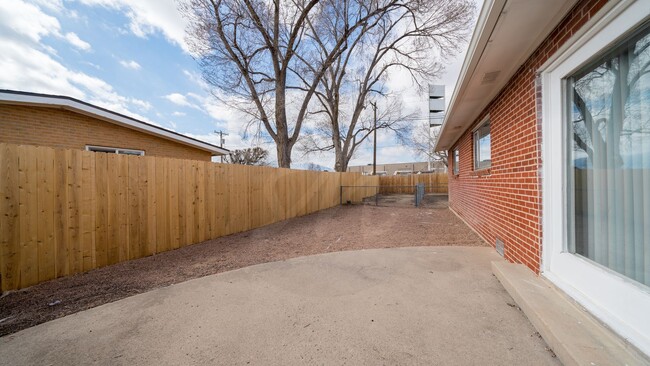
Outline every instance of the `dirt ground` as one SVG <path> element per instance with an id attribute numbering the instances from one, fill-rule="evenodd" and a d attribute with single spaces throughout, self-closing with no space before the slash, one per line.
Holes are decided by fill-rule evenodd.
<path id="1" fill-rule="evenodd" d="M 347 250 L 417 246 L 439 246 L 446 245 L 481 246 L 486 244 L 448 209 L 445 196 L 427 196 L 424 207 L 378 207 L 370 205 L 341 206 L 245 232 L 224 237 L 179 249 L 90 271 L 82 274 L 46 282 L 23 290 L 7 293 L 0 298 L 0 337 L 38 324 L 143 292 L 200 277 L 257 264 L 308 255 Z"/>

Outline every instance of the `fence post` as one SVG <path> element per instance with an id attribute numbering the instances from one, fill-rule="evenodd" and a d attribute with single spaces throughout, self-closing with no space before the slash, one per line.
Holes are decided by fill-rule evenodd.
<path id="1" fill-rule="evenodd" d="M 374 187 L 376 188 L 375 201 L 377 207 L 378 205 L 378 198 L 379 190 L 379 186 Z"/>
<path id="2" fill-rule="evenodd" d="M 418 199 L 419 197 L 418 193 L 418 188 L 417 184 L 415 185 L 414 186 L 414 193 L 415 197 L 414 198 L 415 202 L 415 206 L 418 207 L 419 204 Z"/>

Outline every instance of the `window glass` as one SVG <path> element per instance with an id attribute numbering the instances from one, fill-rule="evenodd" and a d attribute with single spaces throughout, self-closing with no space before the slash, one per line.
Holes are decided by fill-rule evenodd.
<path id="1" fill-rule="evenodd" d="M 474 141 L 475 169 L 480 169 L 489 168 L 491 165 L 491 145 L 490 126 L 490 122 L 488 121 L 479 128 L 474 132 Z"/>
<path id="2" fill-rule="evenodd" d="M 458 175 L 459 173 L 459 151 L 458 149 L 454 149 L 453 152 L 453 173 L 454 175 Z"/>
<path id="3" fill-rule="evenodd" d="M 583 256 L 639 282 L 650 285 L 650 38 L 648 25 L 627 40 L 614 47 L 609 54 L 592 62 L 567 80 L 568 132 L 568 209 L 568 235 L 569 251 Z"/>
<path id="4" fill-rule="evenodd" d="M 117 152 L 118 154 L 131 155 L 141 156 L 144 155 L 144 152 L 139 150 L 132 150 L 118 149 Z"/>
<path id="5" fill-rule="evenodd" d="M 110 153 L 129 155 L 144 156 L 144 151 L 140 150 L 124 149 L 109 147 L 93 146 L 87 145 L 86 148 L 87 151 L 99 152 Z"/>

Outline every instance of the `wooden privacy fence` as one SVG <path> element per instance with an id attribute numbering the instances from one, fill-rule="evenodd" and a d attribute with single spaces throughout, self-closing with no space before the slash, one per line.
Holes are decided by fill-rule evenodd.
<path id="1" fill-rule="evenodd" d="M 377 177 L 363 177 L 356 173 L 333 173 L 223 164 L 158 157 L 145 157 L 5 144 L 0 144 L 0 286 L 3 291 L 22 288 L 52 279 L 162 252 L 226 235 L 248 230 L 338 205 L 341 184 L 377 185 Z"/>
<path id="2" fill-rule="evenodd" d="M 379 176 L 380 193 L 384 194 L 401 193 L 414 193 L 415 185 L 419 183 L 425 184 L 425 193 L 448 193 L 448 173 L 428 173 L 426 174 L 417 174 L 394 176 Z"/>

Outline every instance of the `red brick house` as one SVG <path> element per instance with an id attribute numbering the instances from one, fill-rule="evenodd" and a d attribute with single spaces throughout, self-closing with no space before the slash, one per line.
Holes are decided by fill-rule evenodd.
<path id="1" fill-rule="evenodd" d="M 449 151 L 449 207 L 509 261 L 523 264 L 548 279 L 623 337 L 647 354 L 650 348 L 650 0 L 486 0 L 482 10 L 436 146 L 436 151 Z"/>
<path id="2" fill-rule="evenodd" d="M 100 107 L 70 97 L 5 90 L 0 90 L 0 142 L 21 145 L 34 145 L 70 149 L 80 149 L 99 152 L 167 157 L 184 159 L 210 161 L 212 156 L 228 154 L 228 150 Z"/>

